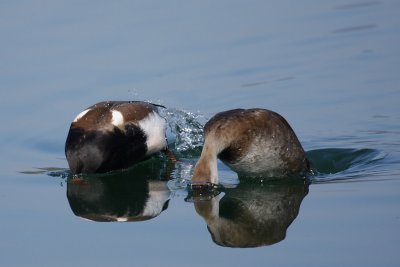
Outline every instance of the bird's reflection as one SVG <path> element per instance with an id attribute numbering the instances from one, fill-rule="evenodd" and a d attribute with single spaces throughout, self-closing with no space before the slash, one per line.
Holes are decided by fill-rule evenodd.
<path id="1" fill-rule="evenodd" d="M 154 160 L 139 165 L 128 171 L 119 172 L 112 174 L 98 176 L 75 176 L 68 179 L 67 186 L 67 196 L 71 209 L 76 216 L 86 219 L 99 222 L 126 221 L 128 222 L 149 220 L 157 216 L 168 207 L 168 203 L 171 193 L 167 186 L 167 181 L 169 177 L 169 171 L 170 167 L 160 161 Z"/>
<path id="2" fill-rule="evenodd" d="M 308 192 L 308 182 L 303 180 L 294 181 L 277 182 L 268 184 L 240 183 L 236 188 L 229 188 L 224 190 L 224 194 L 211 198 L 203 197 L 193 197 L 195 208 L 198 214 L 204 218 L 213 241 L 218 245 L 229 247 L 255 247 L 274 244 L 281 241 L 285 238 L 287 229 L 298 215 L 301 202 Z"/>

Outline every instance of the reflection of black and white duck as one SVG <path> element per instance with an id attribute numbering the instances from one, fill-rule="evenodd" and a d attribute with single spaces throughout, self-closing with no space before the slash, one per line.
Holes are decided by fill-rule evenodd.
<path id="1" fill-rule="evenodd" d="M 117 177 L 104 176 L 106 177 L 91 177 L 79 178 L 75 177 L 67 181 L 67 196 L 71 209 L 76 216 L 92 221 L 105 222 L 132 222 L 148 220 L 160 215 L 163 210 L 167 209 L 171 192 L 168 187 L 166 181 L 144 179 L 148 174 L 142 174 L 145 176 L 137 176 L 137 172 L 132 172 L 132 175 L 125 174 L 126 176 L 117 173 Z M 146 171 L 150 172 L 153 170 L 149 169 Z"/>
<path id="2" fill-rule="evenodd" d="M 217 114 L 207 122 L 204 128 L 205 138 L 203 149 L 199 160 L 196 165 L 192 179 L 193 184 L 213 183 L 214 184 L 218 183 L 217 157 L 220 159 L 241 176 L 258 177 L 280 177 L 293 174 L 304 173 L 309 170 L 309 164 L 304 151 L 299 141 L 291 127 L 283 117 L 276 113 L 268 110 L 267 109 L 238 109 L 222 112 Z"/>
<path id="3" fill-rule="evenodd" d="M 72 123 L 69 131 L 65 146 L 65 152 L 68 163 L 72 173 L 100 173 L 129 167 L 133 164 L 143 160 L 160 151 L 168 151 L 166 139 L 166 120 L 159 115 L 157 111 L 158 105 L 136 101 L 127 102 L 119 101 L 110 101 L 96 104 L 88 108 L 79 114 Z"/>
<path id="4" fill-rule="evenodd" d="M 223 197 L 218 196 L 207 200 L 203 197 L 197 198 L 193 198 L 196 211 L 205 221 L 212 238 L 217 245 L 231 247 L 256 247 L 260 246 L 271 245 L 281 241 L 285 238 L 288 227 L 294 221 L 298 214 L 302 200 L 308 194 L 308 183 L 300 179 L 293 182 L 293 180 L 274 184 L 268 183 L 261 186 L 254 183 L 241 183 L 235 188 L 225 188 Z"/>

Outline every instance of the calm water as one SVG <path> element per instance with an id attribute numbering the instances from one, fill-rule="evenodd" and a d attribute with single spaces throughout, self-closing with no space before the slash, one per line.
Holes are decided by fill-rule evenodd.
<path id="1" fill-rule="evenodd" d="M 1 155 L 0 188 L 0 266 L 295 266 L 397 266 L 399 261 L 400 223 L 400 2 L 395 0 L 375 1 L 307 1 L 202 1 L 198 3 L 175 1 L 133 3 L 101 1 L 90 3 L 62 1 L 44 3 L 1 1 L 0 6 L 0 93 L 2 124 L 0 135 Z M 207 196 L 192 195 L 186 187 L 201 149 L 201 125 L 216 112 L 237 107 L 264 107 L 281 113 L 293 127 L 312 161 L 315 174 L 305 180 L 269 181 L 253 184 L 239 181 L 236 174 L 220 162 L 219 173 L 223 188 Z M 170 122 L 169 141 L 180 160 L 175 166 L 168 165 L 164 158 L 155 158 L 126 171 L 80 179 L 70 178 L 63 150 L 70 121 L 83 109 L 101 100 L 149 100 L 169 107 L 163 112 Z"/>

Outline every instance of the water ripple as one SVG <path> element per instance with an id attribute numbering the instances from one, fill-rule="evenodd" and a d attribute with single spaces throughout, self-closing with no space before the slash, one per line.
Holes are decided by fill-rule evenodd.
<path id="1" fill-rule="evenodd" d="M 310 178 L 313 183 L 323 183 L 348 180 L 372 175 L 376 171 L 378 171 L 379 162 L 383 160 L 388 155 L 381 151 L 373 149 L 358 149 L 336 148 L 329 148 L 327 149 L 319 149 L 308 151 L 307 155 L 312 165 L 312 170 L 314 174 Z"/>

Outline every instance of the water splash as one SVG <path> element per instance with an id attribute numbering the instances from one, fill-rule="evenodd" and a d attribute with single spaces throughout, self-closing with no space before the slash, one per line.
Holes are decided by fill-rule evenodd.
<path id="1" fill-rule="evenodd" d="M 168 188 L 173 192 L 175 197 L 177 195 L 186 196 L 187 192 L 187 188 L 191 181 L 191 179 L 193 171 L 195 165 L 195 161 L 187 159 L 180 159 L 175 165 L 175 169 L 173 173 L 173 179 L 169 180 L 167 184 Z"/>
<path id="2" fill-rule="evenodd" d="M 203 124 L 199 121 L 205 118 L 202 115 L 190 112 L 180 110 L 173 108 L 168 108 L 164 110 L 160 110 L 160 114 L 165 117 L 169 125 L 171 133 L 175 139 L 172 145 L 175 151 L 184 155 L 187 157 L 198 156 L 201 148 L 203 144 Z"/>

